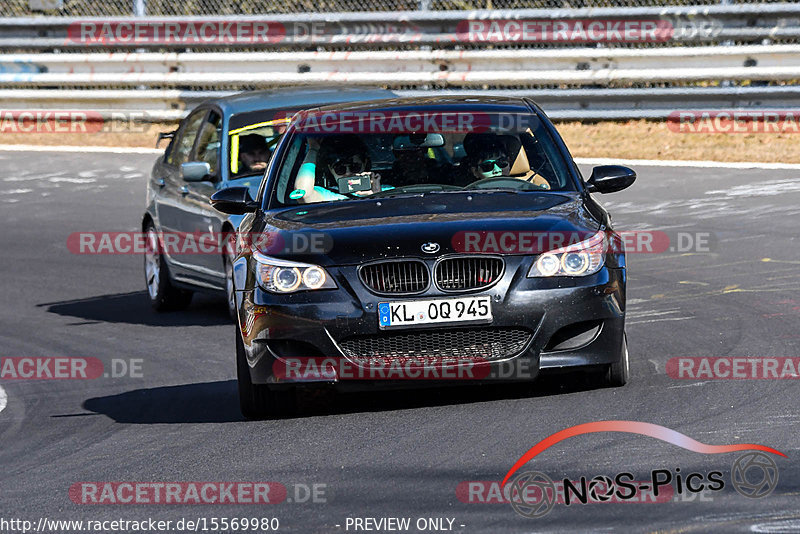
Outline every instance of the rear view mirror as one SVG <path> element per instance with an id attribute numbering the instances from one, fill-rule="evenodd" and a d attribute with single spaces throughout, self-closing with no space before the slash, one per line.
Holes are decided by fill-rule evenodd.
<path id="1" fill-rule="evenodd" d="M 187 162 L 180 165 L 180 174 L 182 179 L 187 182 L 198 182 L 210 180 L 211 169 L 209 164 L 205 162 Z"/>
<path id="2" fill-rule="evenodd" d="M 636 173 L 630 168 L 618 165 L 603 165 L 594 167 L 592 174 L 586 184 L 586 188 L 588 192 L 610 193 L 622 190 L 633 184 L 636 179 Z"/>
<path id="3" fill-rule="evenodd" d="M 258 203 L 251 198 L 248 187 L 229 187 L 218 191 L 212 195 L 210 201 L 212 206 L 219 211 L 227 214 L 236 215 L 253 212 L 257 209 Z"/>
<path id="4" fill-rule="evenodd" d="M 445 145 L 445 141 L 443 135 L 438 133 L 431 133 L 427 134 L 423 133 L 414 133 L 407 135 L 399 135 L 395 137 L 392 148 L 397 151 L 433 148 L 441 147 Z"/>

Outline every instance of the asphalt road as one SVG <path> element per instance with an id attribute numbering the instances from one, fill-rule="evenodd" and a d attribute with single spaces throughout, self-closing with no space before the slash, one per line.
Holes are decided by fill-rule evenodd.
<path id="1" fill-rule="evenodd" d="M 0 153 L 0 275 L 3 295 L 0 310 L 0 356 L 96 357 L 110 369 L 112 359 L 141 360 L 142 377 L 0 382 L 0 517 L 7 519 L 161 519 L 229 517 L 278 517 L 285 532 L 345 532 L 347 517 L 447 517 L 457 532 L 707 532 L 800 532 L 798 382 L 794 380 L 675 380 L 664 373 L 667 359 L 682 356 L 738 356 L 755 358 L 797 356 L 800 343 L 800 285 L 797 223 L 800 219 L 800 172 L 656 167 L 637 169 L 640 177 L 632 189 L 601 198 L 613 211 L 618 229 L 708 232 L 714 237 L 712 252 L 629 255 L 628 337 L 632 363 L 632 381 L 622 389 L 585 389 L 568 378 L 549 378 L 527 387 L 466 387 L 451 390 L 345 394 L 307 401 L 301 416 L 279 421 L 245 422 L 236 404 L 233 333 L 219 298 L 200 297 L 187 312 L 159 315 L 149 311 L 139 255 L 78 255 L 68 252 L 65 241 L 71 232 L 136 230 L 143 206 L 144 183 L 154 155 Z M 463 503 L 455 493 L 460 481 L 500 480 L 512 465 L 533 444 L 569 426 L 600 420 L 632 420 L 660 424 L 707 444 L 760 443 L 783 451 L 788 458 L 774 457 L 780 473 L 778 488 L 764 499 L 747 499 L 729 486 L 705 497 L 661 503 L 558 505 L 542 519 L 523 519 L 507 504 Z M 526 467 L 561 480 L 630 471 L 643 481 L 655 469 L 680 469 L 682 473 L 722 471 L 727 482 L 738 453 L 702 454 L 636 434 L 604 433 L 572 437 L 539 455 Z M 325 502 L 285 502 L 269 505 L 79 505 L 69 499 L 68 488 L 80 481 L 277 481 L 286 486 L 323 484 Z"/>

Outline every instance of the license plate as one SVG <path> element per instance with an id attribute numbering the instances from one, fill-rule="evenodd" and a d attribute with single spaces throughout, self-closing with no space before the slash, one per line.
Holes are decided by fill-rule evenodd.
<path id="1" fill-rule="evenodd" d="M 464 322 L 492 322 L 491 296 L 473 297 L 387 302 L 379 302 L 378 307 L 379 328 L 387 328 L 427 324 Z"/>

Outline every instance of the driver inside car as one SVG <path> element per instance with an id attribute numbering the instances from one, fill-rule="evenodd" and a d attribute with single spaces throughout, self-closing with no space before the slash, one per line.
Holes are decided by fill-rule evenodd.
<path id="1" fill-rule="evenodd" d="M 484 180 L 504 177 L 523 180 L 542 189 L 550 189 L 550 183 L 535 170 L 531 168 L 526 150 L 518 136 L 508 135 L 480 134 L 470 133 L 465 136 L 463 143 L 469 162 L 468 168 L 471 179 Z"/>
<path id="2" fill-rule="evenodd" d="M 482 151 L 479 155 L 475 164 L 472 168 L 473 175 L 479 180 L 507 176 L 509 176 L 510 164 L 508 156 L 499 149 L 495 148 Z"/>
<path id="3" fill-rule="evenodd" d="M 240 137 L 239 142 L 240 160 L 244 171 L 263 172 L 267 167 L 271 154 L 270 150 L 263 136 L 255 134 L 249 134 Z"/>

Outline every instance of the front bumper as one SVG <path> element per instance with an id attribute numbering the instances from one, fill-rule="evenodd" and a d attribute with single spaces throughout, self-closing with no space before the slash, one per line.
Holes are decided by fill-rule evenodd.
<path id="1" fill-rule="evenodd" d="M 276 295 L 258 289 L 237 292 L 240 328 L 253 383 L 276 385 L 299 383 L 392 382 L 397 379 L 419 378 L 430 382 L 468 380 L 532 380 L 540 370 L 569 370 L 612 363 L 619 359 L 624 333 L 625 303 L 625 269 L 605 266 L 595 274 L 586 277 L 526 278 L 531 259 L 523 257 L 506 258 L 506 273 L 494 286 L 480 291 L 445 293 L 433 288 L 422 294 L 404 298 L 427 299 L 472 295 L 489 295 L 492 300 L 492 325 L 439 325 L 421 326 L 388 332 L 378 329 L 378 302 L 404 300 L 400 297 L 378 296 L 367 290 L 358 279 L 355 265 L 327 269 L 339 286 L 335 289 Z M 486 328 L 524 330 L 530 334 L 520 349 L 505 357 L 462 361 L 447 358 L 438 364 L 439 373 L 393 375 L 389 373 L 360 372 L 365 366 L 372 370 L 372 365 L 353 357 L 352 350 L 343 350 L 343 344 L 354 339 L 376 339 L 397 334 L 431 334 L 444 331 L 483 332 Z M 319 373 L 286 373 L 288 366 L 297 369 L 297 362 L 310 362 Z M 399 367 L 407 371 L 421 362 L 405 360 Z M 462 372 L 465 366 L 473 370 Z"/>

